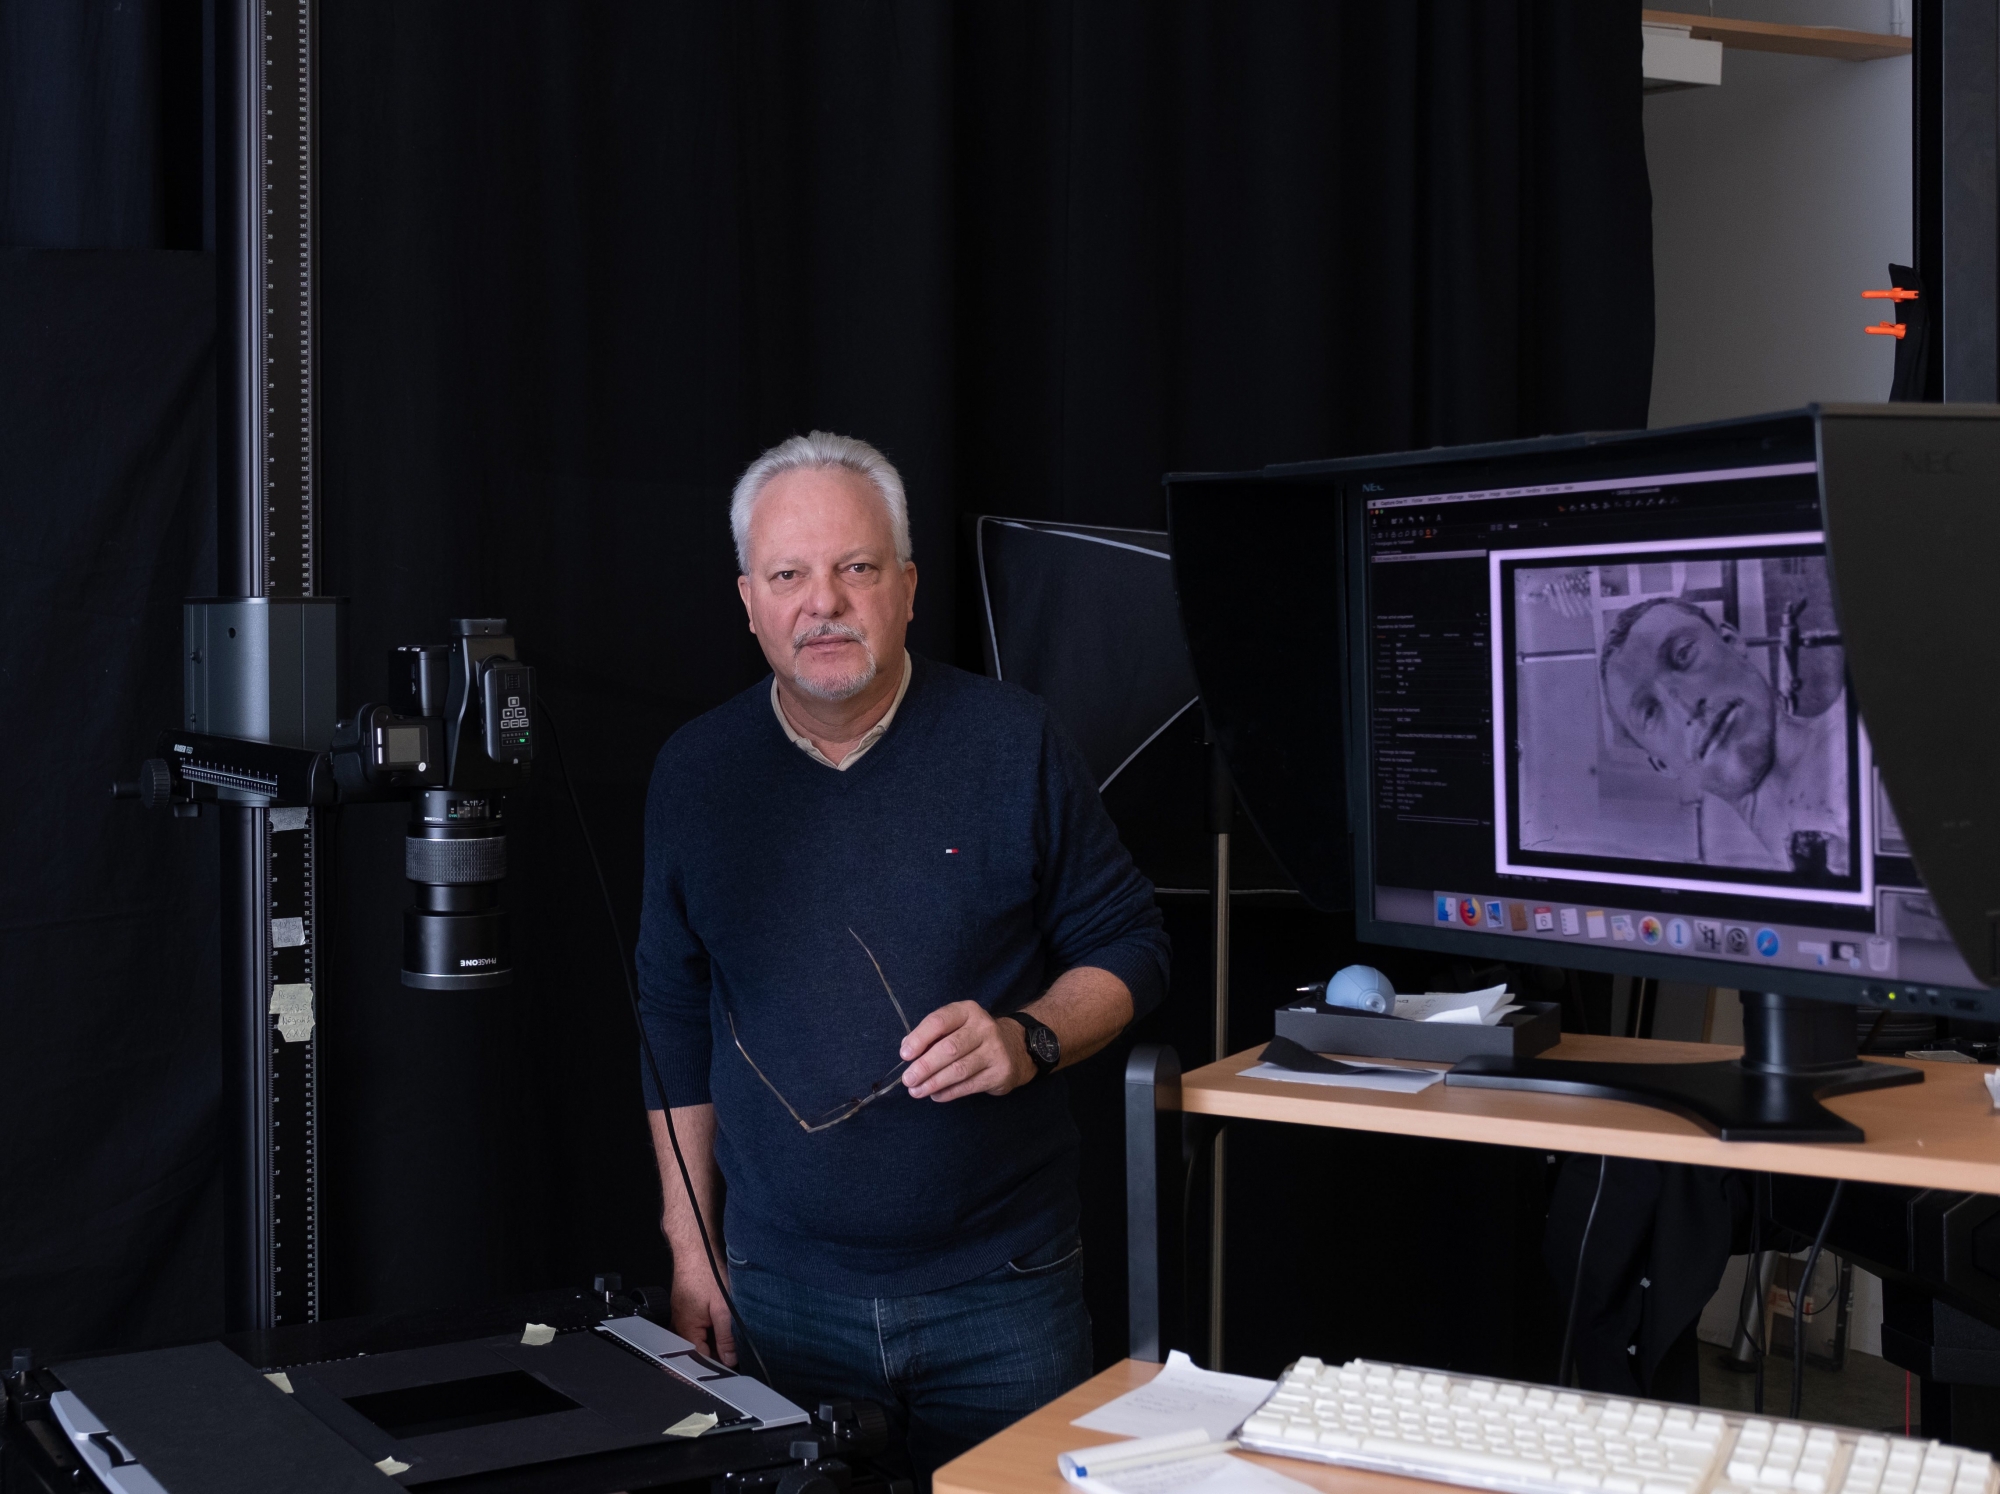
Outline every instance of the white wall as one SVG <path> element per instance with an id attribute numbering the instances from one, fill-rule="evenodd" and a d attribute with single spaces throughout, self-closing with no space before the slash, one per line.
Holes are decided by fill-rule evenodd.
<path id="1" fill-rule="evenodd" d="M 1863 333 L 1869 323 L 1894 318 L 1887 303 L 1861 301 L 1861 289 L 1887 286 L 1886 264 L 1912 262 L 1911 66 L 1907 58 L 1849 63 L 1727 50 L 1721 87 L 1651 95 L 1643 105 L 1654 206 L 1656 349 L 1649 425 L 1657 427 L 1791 408 L 1813 400 L 1886 400 L 1892 372 L 1894 340 Z M 1718 15 L 1906 34 L 1907 7 L 1892 0 L 1766 0 L 1716 6 Z M 1881 1283 L 1857 1268 L 1849 1348 L 1880 1355 Z M 1700 1336 L 1710 1343 L 1726 1343 L 1740 1299 L 1744 1259 L 1736 1256 L 1701 1321 Z M 1714 1011 L 1712 1041 L 1741 1043 L 1740 1003 L 1723 992 Z M 1691 995 L 1676 988 L 1657 1014 L 1680 1036 L 1698 1008 Z"/>
<path id="2" fill-rule="evenodd" d="M 1650 95 L 1643 106 L 1654 207 L 1656 346 L 1650 425 L 1657 427 L 1795 407 L 1812 400 L 1885 400 L 1892 376 L 1893 338 L 1865 335 L 1863 326 L 1893 317 L 1887 303 L 1861 301 L 1862 289 L 1887 286 L 1887 263 L 1911 263 L 1911 65 L 1907 57 L 1857 63 L 1730 50 L 1725 53 L 1722 85 Z M 1894 22 L 1894 4 L 1879 0 L 1773 2 L 1719 6 L 1718 14 L 1888 32 Z"/>

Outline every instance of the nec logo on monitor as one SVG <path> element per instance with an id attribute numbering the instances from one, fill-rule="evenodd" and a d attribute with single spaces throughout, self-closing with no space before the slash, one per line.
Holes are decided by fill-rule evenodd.
<path id="1" fill-rule="evenodd" d="M 1962 472 L 1959 453 L 1956 449 L 1944 451 L 1915 451 L 1905 450 L 1902 454 L 1902 464 L 1904 472 L 1921 475 L 1956 475 Z"/>

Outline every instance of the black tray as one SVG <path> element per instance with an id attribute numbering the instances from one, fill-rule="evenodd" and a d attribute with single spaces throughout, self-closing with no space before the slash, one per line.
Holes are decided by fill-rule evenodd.
<path id="1" fill-rule="evenodd" d="M 1317 1053 L 1452 1063 L 1476 1055 L 1529 1057 L 1554 1046 L 1560 1039 L 1560 1008 L 1555 1002 L 1527 1002 L 1493 1026 L 1409 1021 L 1310 1002 L 1277 1010 L 1275 1032 Z"/>

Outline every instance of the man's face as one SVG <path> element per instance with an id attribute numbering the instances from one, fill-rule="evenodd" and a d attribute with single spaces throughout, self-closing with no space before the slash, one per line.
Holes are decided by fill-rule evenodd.
<path id="1" fill-rule="evenodd" d="M 752 512 L 748 542 L 750 572 L 738 581 L 751 626 L 774 673 L 807 695 L 832 702 L 848 698 L 865 689 L 885 664 L 899 668 L 917 580 L 914 563 L 898 563 L 887 508 L 871 483 L 856 474 L 836 469 L 790 471 L 765 486 Z"/>
<path id="2" fill-rule="evenodd" d="M 1705 616 L 1697 616 L 1674 605 L 1654 606 L 1636 622 L 1605 671 L 1608 703 L 1615 717 L 1648 754 L 1678 776 L 1698 775 L 1702 789 L 1725 799 L 1738 799 L 1754 790 L 1771 770 L 1775 754 L 1776 698 L 1769 684 Z"/>

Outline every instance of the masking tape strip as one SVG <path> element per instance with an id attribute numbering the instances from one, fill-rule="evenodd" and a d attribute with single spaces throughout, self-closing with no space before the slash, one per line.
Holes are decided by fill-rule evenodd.
<path id="1" fill-rule="evenodd" d="M 284 983 L 273 986 L 269 1013 L 277 1018 L 280 1037 L 287 1043 L 304 1042 L 311 1037 L 315 1025 L 313 988 L 309 983 Z"/>

